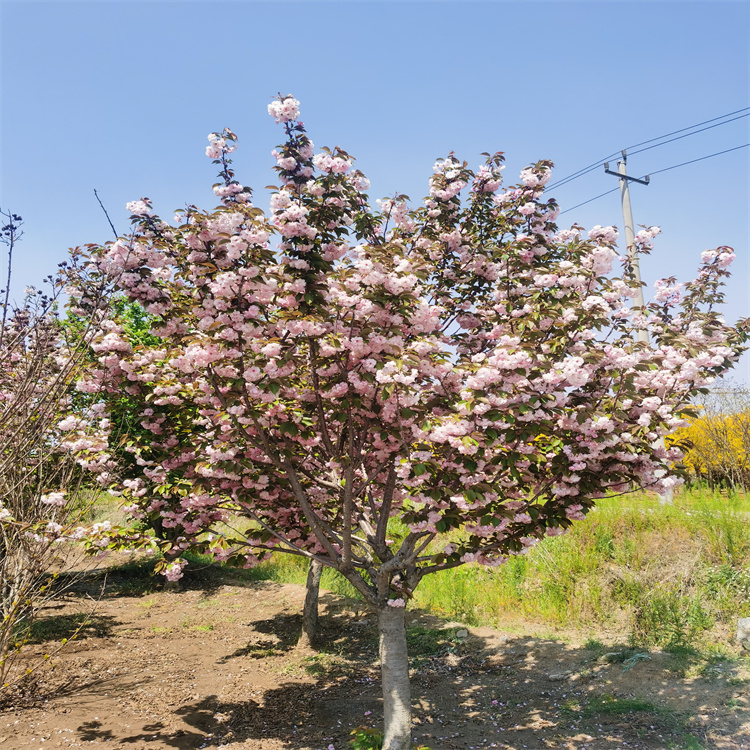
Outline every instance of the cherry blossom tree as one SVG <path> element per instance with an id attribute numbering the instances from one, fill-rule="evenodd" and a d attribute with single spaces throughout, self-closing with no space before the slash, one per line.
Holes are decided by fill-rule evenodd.
<path id="1" fill-rule="evenodd" d="M 502 189 L 502 154 L 488 155 L 476 172 L 452 154 L 436 163 L 423 206 L 412 209 L 401 194 L 370 207 L 367 181 L 342 148 L 315 150 L 299 117 L 299 103 L 289 95 L 271 103 L 268 111 L 284 129 L 287 140 L 275 150 L 277 181 L 268 215 L 252 203 L 252 192 L 236 180 L 229 159 L 238 139 L 229 129 L 210 135 L 207 154 L 222 170 L 214 191 L 222 204 L 209 212 L 190 205 L 170 224 L 155 215 L 147 198 L 131 203 L 133 234 L 92 251 L 89 265 L 152 315 L 158 344 L 132 344 L 114 316 L 94 343 L 99 362 L 79 385 L 80 390 L 128 393 L 140 404 L 139 429 L 121 439 L 132 460 L 118 469 L 105 451 L 78 451 L 124 496 L 134 517 L 157 513 L 173 531 L 172 559 L 163 563 L 168 579 L 181 576 L 185 550 L 205 551 L 230 564 L 250 566 L 276 552 L 298 555 L 339 571 L 377 613 L 385 716 L 384 749 L 401 750 L 410 747 L 411 710 L 404 608 L 424 575 L 470 563 L 498 565 L 584 518 L 598 498 L 639 486 L 662 492 L 679 481 L 673 476 L 680 449 L 653 446 L 680 425 L 692 397 L 735 362 L 749 333 L 746 322 L 729 327 L 716 309 L 734 253 L 727 247 L 704 253 L 697 279 L 684 285 L 666 279 L 645 310 L 632 305 L 636 281 L 626 258 L 614 276 L 616 229 L 558 228 L 558 206 L 543 195 L 553 164 L 544 160 L 522 171 L 519 184 Z M 637 252 L 647 252 L 658 229 L 640 231 Z M 95 432 L 94 423 L 71 429 L 71 444 Z M 647 327 L 653 344 L 639 343 L 638 333 Z M 84 310 L 88 302 L 83 292 L 75 303 Z"/>

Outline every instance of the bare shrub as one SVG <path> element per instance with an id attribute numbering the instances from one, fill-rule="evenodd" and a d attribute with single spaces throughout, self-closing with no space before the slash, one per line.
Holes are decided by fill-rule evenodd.
<path id="1" fill-rule="evenodd" d="M 52 290 L 46 294 L 29 287 L 21 304 L 10 303 L 10 286 L 13 252 L 21 234 L 21 217 L 2 212 L 2 240 L 7 249 L 8 267 L 6 288 L 0 291 L 0 441 L 0 651 L 0 693 L 34 670 L 36 665 L 20 667 L 16 657 L 29 638 L 36 615 L 74 581 L 69 574 L 72 557 L 81 557 L 69 541 L 83 535 L 83 527 L 75 529 L 98 494 L 62 445 L 66 434 L 59 424 L 75 404 L 74 384 L 85 362 L 87 326 L 82 322 L 75 331 L 61 323 L 56 313 L 58 299 L 63 292 L 67 274 L 77 263 L 76 258 L 62 265 L 57 276 L 46 278 Z"/>

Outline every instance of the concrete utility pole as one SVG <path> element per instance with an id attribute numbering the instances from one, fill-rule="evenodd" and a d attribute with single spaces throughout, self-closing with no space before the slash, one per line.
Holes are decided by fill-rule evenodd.
<path id="1" fill-rule="evenodd" d="M 635 278 L 638 286 L 635 298 L 636 305 L 643 310 L 645 306 L 641 281 L 638 255 L 635 250 L 635 241 L 634 224 L 632 214 L 629 191 L 629 182 L 636 182 L 641 184 L 648 185 L 650 180 L 648 175 L 643 179 L 637 178 L 627 175 L 626 170 L 627 154 L 626 150 L 622 150 L 622 160 L 618 162 L 618 172 L 609 169 L 609 163 L 604 164 L 606 173 L 618 176 L 620 184 L 620 190 L 623 216 L 627 255 L 632 264 Z M 649 342 L 648 332 L 640 329 L 637 334 L 638 340 L 645 343 Z"/>
<path id="2" fill-rule="evenodd" d="M 619 178 L 621 199 L 627 255 L 632 264 L 635 280 L 638 286 L 635 301 L 636 305 L 644 312 L 645 304 L 641 282 L 639 260 L 635 246 L 635 235 L 629 191 L 629 182 L 636 182 L 641 184 L 648 185 L 650 180 L 648 175 L 641 179 L 627 175 L 626 170 L 627 154 L 626 150 L 622 150 L 622 160 L 617 162 L 618 172 L 609 169 L 609 163 L 604 163 L 605 173 L 614 175 Z M 649 345 L 649 337 L 647 329 L 639 329 L 637 333 L 638 341 Z M 663 496 L 662 502 L 666 504 L 673 504 L 673 492 L 671 488 Z M 659 438 L 654 446 L 665 447 L 663 438 Z"/>

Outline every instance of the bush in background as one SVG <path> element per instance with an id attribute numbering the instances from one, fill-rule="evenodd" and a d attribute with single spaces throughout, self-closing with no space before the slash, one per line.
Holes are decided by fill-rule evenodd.
<path id="1" fill-rule="evenodd" d="M 717 488 L 750 490 L 750 389 L 729 386 L 712 391 L 704 400 L 699 417 L 693 419 L 690 425 L 677 431 L 672 441 L 687 441 L 692 446 L 685 455 L 684 461 L 694 481 L 705 481 L 712 490 Z"/>

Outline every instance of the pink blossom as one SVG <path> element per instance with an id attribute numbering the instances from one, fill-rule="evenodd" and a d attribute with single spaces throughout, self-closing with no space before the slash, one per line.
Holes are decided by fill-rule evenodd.
<path id="1" fill-rule="evenodd" d="M 169 582 L 174 582 L 180 580 L 183 576 L 183 570 L 187 563 L 185 559 L 182 558 L 170 563 L 165 567 L 164 574 Z"/>
<path id="2" fill-rule="evenodd" d="M 618 235 L 617 231 L 613 226 L 603 227 L 599 225 L 595 225 L 588 233 L 590 240 L 612 243 L 616 242 Z"/>
<path id="3" fill-rule="evenodd" d="M 551 176 L 551 170 L 547 167 L 543 167 L 539 169 L 528 167 L 521 171 L 521 182 L 528 187 L 540 187 L 546 184 L 549 180 Z"/>
<path id="4" fill-rule="evenodd" d="M 40 497 L 40 502 L 44 504 L 60 507 L 64 507 L 65 503 L 65 491 L 60 491 L 52 492 L 45 494 Z"/>
<path id="5" fill-rule="evenodd" d="M 273 117 L 277 123 L 285 123 L 299 118 L 299 101 L 294 98 L 290 95 L 268 104 L 268 113 Z"/>
<path id="6" fill-rule="evenodd" d="M 126 207 L 131 214 L 138 216 L 146 216 L 150 214 L 151 210 L 151 206 L 150 202 L 146 197 L 139 200 L 130 202 L 126 204 Z"/>

